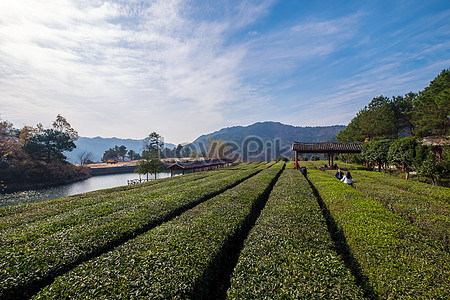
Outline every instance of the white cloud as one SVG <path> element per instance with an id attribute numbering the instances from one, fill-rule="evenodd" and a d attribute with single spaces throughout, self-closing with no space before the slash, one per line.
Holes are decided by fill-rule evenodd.
<path id="1" fill-rule="evenodd" d="M 392 83 L 388 73 L 403 65 L 395 60 L 402 58 L 400 54 L 384 61 L 377 60 L 342 79 L 334 80 L 328 84 L 332 89 L 324 91 L 322 87 L 305 86 L 314 81 L 324 81 L 322 72 L 331 66 L 335 68 L 355 61 L 370 60 L 381 52 L 379 48 L 368 49 L 351 57 L 340 56 L 335 60 L 328 60 L 331 56 L 348 48 L 369 47 L 373 41 L 370 36 L 362 36 L 359 31 L 364 15 L 360 12 L 328 19 L 314 17 L 291 21 L 280 27 L 267 29 L 252 25 L 269 15 L 276 1 L 224 1 L 219 3 L 172 0 L 138 1 L 61 0 L 1 0 L 0 5 L 0 109 L 3 117 L 18 125 L 42 123 L 49 125 L 58 113 L 63 114 L 81 134 L 87 136 L 112 136 L 140 138 L 155 130 L 164 136 L 168 142 L 187 142 L 209 131 L 234 124 L 246 124 L 268 118 L 271 114 L 284 115 L 286 120 L 295 120 L 296 108 L 308 113 L 302 121 L 317 123 L 295 125 L 320 125 L 313 115 L 327 106 L 338 107 L 380 91 L 380 86 Z M 426 56 L 446 48 L 447 42 L 441 41 L 417 52 L 406 53 L 410 60 L 415 55 Z M 413 73 L 397 72 L 397 89 L 407 85 Z M 292 93 L 283 100 L 285 91 Z M 324 62 L 316 71 L 317 62 Z M 315 93 L 311 92 L 314 87 L 320 89 Z M 388 91 L 396 91 L 393 84 Z M 294 102 L 283 108 L 288 101 Z"/>

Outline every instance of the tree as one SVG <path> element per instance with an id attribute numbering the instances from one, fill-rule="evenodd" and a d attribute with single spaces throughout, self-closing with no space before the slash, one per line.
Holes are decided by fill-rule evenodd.
<path id="1" fill-rule="evenodd" d="M 80 164 L 83 165 L 88 163 L 92 161 L 92 159 L 93 153 L 88 151 L 83 151 L 79 154 L 78 155 L 78 159 L 80 160 Z"/>
<path id="2" fill-rule="evenodd" d="M 108 161 L 109 160 L 113 160 L 117 161 L 118 159 L 119 154 L 118 153 L 118 146 L 113 147 L 115 148 L 110 148 L 104 152 L 103 156 L 101 160 L 104 162 Z"/>
<path id="3" fill-rule="evenodd" d="M 74 142 L 69 135 L 54 129 L 46 129 L 37 135 L 33 135 L 30 139 L 28 139 L 24 146 L 24 151 L 31 156 L 37 159 L 44 159 L 48 163 L 53 160 L 65 160 L 66 156 L 62 152 L 68 151 L 72 151 L 76 146 Z"/>
<path id="4" fill-rule="evenodd" d="M 191 153 L 190 157 L 196 159 L 197 157 L 198 159 L 200 155 L 199 154 L 197 150 L 195 148 Z"/>
<path id="5" fill-rule="evenodd" d="M 351 121 L 344 130 L 342 130 L 337 134 L 336 138 L 338 142 L 363 142 L 365 139 L 365 137 L 360 130 L 360 126 L 361 120 L 363 117 L 361 110 Z"/>
<path id="6" fill-rule="evenodd" d="M 321 158 L 317 155 L 312 155 L 310 159 L 312 161 L 319 161 L 320 159 Z"/>
<path id="7" fill-rule="evenodd" d="M 153 156 L 157 156 L 159 159 L 161 156 L 161 152 L 162 148 L 164 145 L 164 143 L 161 136 L 155 132 L 151 132 L 145 140 L 144 142 L 146 150 Z"/>
<path id="8" fill-rule="evenodd" d="M 361 156 L 368 162 L 374 163 L 378 165 L 378 171 L 381 171 L 383 165 L 388 162 L 388 154 L 390 146 L 394 140 L 384 139 L 382 140 L 377 140 L 368 142 L 363 144 L 362 149 Z"/>
<path id="9" fill-rule="evenodd" d="M 191 153 L 191 148 L 187 146 L 184 146 L 182 152 L 182 157 L 190 157 L 190 156 L 192 152 Z"/>
<path id="10" fill-rule="evenodd" d="M 162 164 L 159 158 L 152 155 L 150 151 L 144 151 L 142 156 L 142 160 L 137 163 L 137 168 L 136 166 L 135 172 L 141 174 L 147 174 L 147 181 L 148 179 L 148 175 L 150 174 L 154 174 L 156 180 L 156 175 L 163 170 L 162 165 Z"/>
<path id="11" fill-rule="evenodd" d="M 134 160 L 136 158 L 136 154 L 138 154 L 133 150 L 129 150 L 128 153 L 128 157 L 130 160 Z"/>
<path id="12" fill-rule="evenodd" d="M 0 163 L 5 162 L 7 161 L 9 156 L 13 155 L 14 152 L 16 148 L 18 142 L 13 125 L 13 124 L 7 121 L 1 121 L 1 118 L 0 120 Z"/>
<path id="13" fill-rule="evenodd" d="M 54 130 L 63 133 L 68 136 L 69 136 L 72 141 L 74 141 L 78 140 L 78 132 L 74 129 L 73 129 L 69 123 L 64 117 L 59 114 L 58 114 L 56 119 L 53 123 L 52 125 Z"/>
<path id="14" fill-rule="evenodd" d="M 65 160 L 66 156 L 62 152 L 68 151 L 72 151 L 76 146 L 74 142 L 78 139 L 78 134 L 70 125 L 65 118 L 58 114 L 56 121 L 53 122 L 52 127 L 54 128 L 44 129 L 42 124 L 38 124 L 36 129 L 26 128 L 28 129 L 24 131 L 23 136 L 27 135 L 23 148 L 25 152 L 36 159 L 44 159 L 47 164 L 52 160 Z"/>
<path id="15" fill-rule="evenodd" d="M 416 150 L 419 145 L 415 137 L 404 137 L 406 138 L 399 139 L 393 142 L 390 147 L 388 153 L 388 161 L 392 164 L 398 166 L 402 166 L 402 171 L 407 172 L 413 167 L 416 157 Z"/>
<path id="16" fill-rule="evenodd" d="M 430 153 L 427 159 L 426 159 L 418 170 L 418 175 L 431 179 L 433 185 L 440 185 L 441 180 L 444 178 L 449 178 L 450 174 L 450 160 L 444 160 L 437 163 L 437 158 L 434 154 Z"/>
<path id="17" fill-rule="evenodd" d="M 400 137 L 411 136 L 413 132 L 412 116 L 413 112 L 413 102 L 417 98 L 417 94 L 412 92 L 408 92 L 405 96 L 401 96 L 393 97 L 392 102 L 394 109 L 394 114 L 397 125 L 398 130 L 398 134 Z"/>
<path id="18" fill-rule="evenodd" d="M 143 174 L 147 174 L 147 181 L 148 179 L 148 174 L 155 174 L 155 180 L 156 178 L 156 174 L 162 171 L 161 150 L 164 144 L 160 135 L 153 131 L 145 140 L 145 146 L 147 150 L 143 151 L 142 159 L 137 165 L 136 172 Z"/>
<path id="19" fill-rule="evenodd" d="M 178 144 L 175 150 L 176 154 L 176 157 L 179 158 L 184 157 L 182 152 L 183 148 L 184 147 L 180 144 Z"/>
<path id="20" fill-rule="evenodd" d="M 210 159 L 222 159 L 226 158 L 230 146 L 221 139 L 217 140 L 215 140 L 210 137 L 208 137 L 207 142 L 208 148 L 207 152 L 206 157 Z"/>
<path id="21" fill-rule="evenodd" d="M 412 122 L 415 127 L 414 133 L 421 137 L 433 135 L 445 136 L 450 134 L 450 69 L 442 71 L 436 78 L 431 81 L 429 86 L 419 93 L 418 97 L 413 102 L 414 106 Z"/>
<path id="22" fill-rule="evenodd" d="M 356 117 L 352 119 L 347 128 L 339 132 L 336 138 L 339 142 L 362 142 L 367 139 L 371 140 L 376 137 L 381 139 L 394 138 L 398 136 L 398 125 L 395 116 L 395 106 L 392 100 L 381 95 L 372 99 L 368 106 L 365 107 L 357 113 Z"/>
<path id="23" fill-rule="evenodd" d="M 118 152 L 118 156 L 122 157 L 122 161 L 125 161 L 125 157 L 127 153 L 127 151 L 126 146 L 122 145 L 118 148 L 117 154 Z"/>

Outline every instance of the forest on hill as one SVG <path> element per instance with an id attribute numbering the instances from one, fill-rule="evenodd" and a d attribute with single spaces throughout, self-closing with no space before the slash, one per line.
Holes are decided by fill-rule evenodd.
<path id="1" fill-rule="evenodd" d="M 394 96 L 390 98 L 382 95 L 374 98 L 369 104 L 359 111 L 344 130 L 340 131 L 336 138 L 341 142 L 363 142 L 366 140 L 394 138 L 409 136 L 423 137 L 432 136 L 448 137 L 450 134 L 450 69 L 446 69 L 436 76 L 424 90 L 418 93 L 410 92 L 403 96 Z"/>
<path id="2" fill-rule="evenodd" d="M 370 103 L 358 112 L 345 129 L 339 132 L 335 139 L 340 142 L 364 142 L 361 155 L 356 156 L 342 155 L 348 160 L 356 162 L 365 162 L 369 165 L 378 165 L 378 171 L 390 165 L 396 165 L 408 174 L 409 171 L 416 171 L 421 176 L 428 179 L 434 184 L 449 184 L 450 170 L 450 69 L 446 69 L 436 76 L 424 90 L 417 93 L 410 92 L 403 96 L 386 97 L 382 95 L 374 98 Z"/>

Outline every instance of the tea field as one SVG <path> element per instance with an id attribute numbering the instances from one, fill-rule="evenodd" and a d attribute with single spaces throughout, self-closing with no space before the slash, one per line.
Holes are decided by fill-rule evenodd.
<path id="1" fill-rule="evenodd" d="M 417 299 L 450 299 L 450 256 L 449 252 L 450 226 L 450 189 L 404 180 L 384 174 L 358 170 L 353 172 L 355 183 L 353 187 L 336 180 L 333 171 L 317 171 L 318 164 L 307 163 L 308 173 L 307 179 L 289 163 L 245 163 L 222 169 L 157 180 L 141 184 L 97 191 L 43 202 L 0 208 L 0 299 L 282 299 L 318 298 L 327 299 Z"/>

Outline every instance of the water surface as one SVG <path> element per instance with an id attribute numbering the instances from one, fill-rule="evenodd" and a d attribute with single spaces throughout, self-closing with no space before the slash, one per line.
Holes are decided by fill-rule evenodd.
<path id="1" fill-rule="evenodd" d="M 0 207 L 15 205 L 23 203 L 27 203 L 36 202 L 68 196 L 103 189 L 126 185 L 128 180 L 139 178 L 139 175 L 134 173 L 126 173 L 122 174 L 116 174 L 99 176 L 95 176 L 85 180 L 65 185 L 42 189 L 25 191 L 12 193 L 0 194 Z M 157 178 L 171 177 L 170 171 L 169 173 L 158 173 Z M 153 175 L 148 178 L 154 178 L 154 175 Z M 146 178 L 144 175 L 142 178 Z"/>

